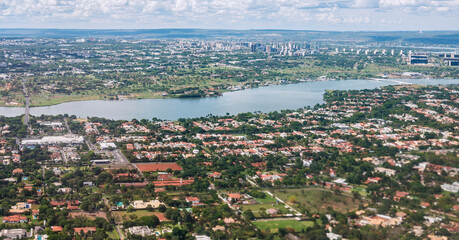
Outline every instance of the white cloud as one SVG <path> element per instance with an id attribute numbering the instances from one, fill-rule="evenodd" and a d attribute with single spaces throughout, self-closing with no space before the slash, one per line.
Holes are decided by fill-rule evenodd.
<path id="1" fill-rule="evenodd" d="M 391 21 L 399 15 L 409 15 L 406 19 L 413 25 L 419 16 L 426 17 L 442 18 L 452 26 L 459 8 L 459 0 L 443 0 L 439 1 L 425 0 L 282 0 L 0 0 L 0 27 L 12 25 L 16 27 L 24 27 L 42 25 L 48 27 L 64 22 L 83 27 L 110 27 L 110 20 L 125 27 L 134 28 L 148 25 L 150 18 L 151 26 L 156 27 L 160 24 L 167 27 L 203 27 L 226 28 L 251 28 L 255 27 L 272 28 L 305 28 L 305 26 L 324 26 L 338 30 L 340 26 L 347 27 L 351 25 L 358 29 L 363 27 L 368 29 L 373 22 L 383 23 Z M 91 21 L 91 25 L 86 24 Z"/>

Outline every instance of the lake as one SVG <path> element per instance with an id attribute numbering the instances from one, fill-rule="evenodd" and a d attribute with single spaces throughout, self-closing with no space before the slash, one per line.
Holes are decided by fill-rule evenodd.
<path id="1" fill-rule="evenodd" d="M 30 114 L 38 116 L 43 114 L 48 115 L 68 114 L 80 117 L 101 117 L 118 120 L 145 119 L 151 119 L 155 117 L 160 119 L 175 120 L 179 118 L 189 118 L 205 116 L 209 114 L 215 115 L 236 114 L 244 112 L 253 112 L 258 111 L 267 112 L 285 109 L 296 109 L 307 106 L 312 106 L 323 103 L 323 95 L 326 89 L 338 90 L 367 89 L 372 89 L 383 86 L 400 84 L 400 82 L 435 85 L 440 84 L 459 84 L 459 79 L 441 79 L 437 80 L 427 79 L 391 79 L 389 80 L 349 80 L 305 82 L 286 85 L 278 85 L 225 93 L 221 97 L 199 98 L 152 99 L 113 101 L 102 100 L 69 102 L 52 106 L 30 108 Z M 13 108 L 7 107 L 0 107 L 0 115 L 13 116 L 24 114 L 24 108 L 17 107 Z"/>

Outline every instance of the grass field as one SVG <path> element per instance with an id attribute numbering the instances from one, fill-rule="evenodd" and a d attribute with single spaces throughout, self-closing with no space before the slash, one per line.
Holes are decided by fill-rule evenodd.
<path id="1" fill-rule="evenodd" d="M 317 212 L 322 213 L 326 212 L 328 207 L 330 207 L 336 211 L 345 213 L 351 211 L 358 209 L 358 206 L 360 202 L 359 200 L 355 200 L 350 196 L 344 194 L 338 195 L 334 194 L 331 190 L 318 188 L 305 188 L 303 189 L 292 189 L 278 190 L 272 191 L 273 194 L 292 206 L 300 210 L 305 209 L 311 212 Z M 296 203 L 290 203 L 289 200 L 290 196 L 296 196 Z"/>
<path id="2" fill-rule="evenodd" d="M 118 234 L 115 229 L 113 231 L 109 232 L 107 232 L 108 238 L 115 239 L 113 240 L 120 239 L 118 235 Z"/>
<path id="3" fill-rule="evenodd" d="M 304 229 L 305 230 L 309 227 L 311 227 L 315 224 L 311 221 L 307 221 L 289 220 L 277 220 L 273 221 L 256 221 L 252 222 L 254 225 L 262 231 L 275 232 L 277 232 L 279 228 L 291 228 L 295 230 L 295 232 L 299 232 Z"/>
<path id="4" fill-rule="evenodd" d="M 263 198 L 255 198 L 256 201 L 263 204 L 275 204 L 277 202 L 276 199 L 273 198 L 268 195 L 266 196 L 268 197 L 261 199 Z"/>
<path id="5" fill-rule="evenodd" d="M 272 208 L 278 209 L 277 210 L 279 215 L 291 213 L 290 211 L 286 209 L 284 204 L 277 204 L 277 200 L 269 196 L 267 196 L 267 197 L 263 199 L 259 198 L 255 198 L 255 200 L 260 203 L 258 204 L 241 205 L 241 209 L 244 211 L 251 209 L 255 216 L 256 217 L 260 217 L 265 216 L 266 218 L 266 210 Z"/>

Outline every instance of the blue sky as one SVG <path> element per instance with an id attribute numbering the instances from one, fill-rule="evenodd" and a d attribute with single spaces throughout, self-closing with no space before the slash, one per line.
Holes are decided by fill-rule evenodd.
<path id="1" fill-rule="evenodd" d="M 459 0 L 337 0 L 205 0 L 0 0 L 0 28 L 88 28 L 92 29 L 117 28 L 137 29 L 148 28 L 196 28 L 227 29 L 291 29 L 314 30 L 337 30 L 342 31 L 353 30 L 459 30 Z"/>

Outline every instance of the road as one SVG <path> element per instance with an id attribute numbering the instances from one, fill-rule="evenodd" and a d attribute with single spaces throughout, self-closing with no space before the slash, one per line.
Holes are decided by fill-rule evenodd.
<path id="1" fill-rule="evenodd" d="M 69 127 L 68 123 L 68 119 L 66 118 L 64 118 L 64 122 L 65 126 L 67 129 L 69 134 L 72 134 L 72 132 Z"/>
<path id="2" fill-rule="evenodd" d="M 120 240 L 124 240 L 125 239 L 122 229 L 121 230 L 122 225 L 118 225 L 115 227 L 118 234 L 120 238 Z"/>
<path id="3" fill-rule="evenodd" d="M 25 112 L 24 121 L 24 125 L 26 125 L 30 128 L 29 124 L 29 120 L 30 104 L 30 99 L 29 94 L 26 88 L 25 84 L 25 80 L 22 80 L 23 92 L 24 92 L 25 100 Z"/>
<path id="4" fill-rule="evenodd" d="M 111 152 L 113 155 L 115 159 L 113 163 L 116 164 L 130 164 L 130 163 L 122 153 L 119 149 L 116 149 Z"/>

